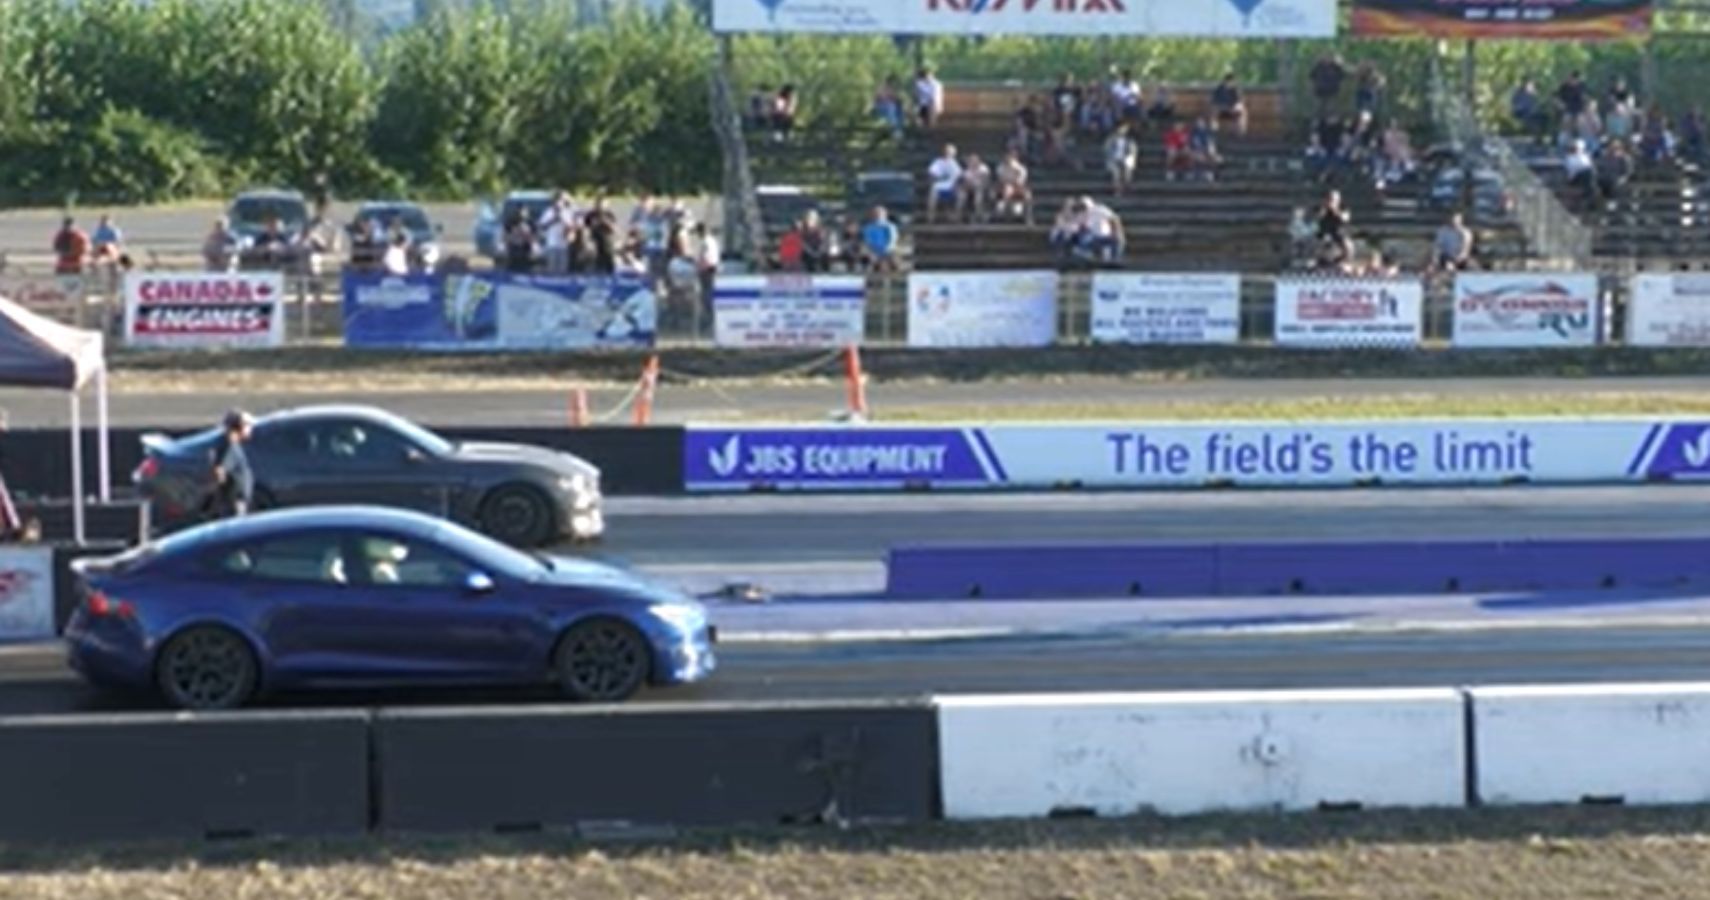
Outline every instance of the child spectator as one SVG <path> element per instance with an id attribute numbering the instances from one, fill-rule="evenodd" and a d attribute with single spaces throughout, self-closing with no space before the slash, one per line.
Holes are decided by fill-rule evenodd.
<path id="1" fill-rule="evenodd" d="M 1068 262 L 1079 239 L 1081 228 L 1080 216 L 1076 208 L 1076 201 L 1072 200 L 1065 200 L 1055 217 L 1049 235 L 1050 243 L 1060 265 Z"/>
<path id="2" fill-rule="evenodd" d="M 1347 232 L 1351 219 L 1349 212 L 1344 208 L 1339 191 L 1332 190 L 1327 193 L 1318 213 L 1316 224 L 1316 234 L 1320 241 L 1340 242 L 1348 237 Z"/>
<path id="3" fill-rule="evenodd" d="M 941 116 L 944 104 L 944 89 L 931 67 L 922 67 L 918 72 L 914 87 L 916 111 L 922 129 L 931 130 Z"/>
<path id="4" fill-rule="evenodd" d="M 1120 197 L 1132 183 L 1138 158 L 1138 144 L 1130 135 L 1130 124 L 1122 124 L 1117 127 L 1106 140 L 1104 150 L 1105 167 L 1111 177 L 1112 193 Z"/>
<path id="5" fill-rule="evenodd" d="M 966 221 L 980 222 L 985 220 L 987 199 L 990 189 L 992 173 L 988 165 L 975 154 L 969 153 L 965 157 L 961 174 L 957 186 L 956 206 L 957 216 Z"/>
<path id="6" fill-rule="evenodd" d="M 894 77 L 887 76 L 875 93 L 873 105 L 874 115 L 896 135 L 900 135 L 904 129 L 904 116 L 902 100 L 898 92 Z"/>
<path id="7" fill-rule="evenodd" d="M 1195 177 L 1202 177 L 1207 181 L 1214 181 L 1221 158 L 1217 148 L 1215 131 L 1209 118 L 1201 116 L 1196 122 L 1189 136 L 1189 151 Z"/>
<path id="8" fill-rule="evenodd" d="M 804 214 L 799 230 L 802 268 L 809 273 L 820 273 L 828 271 L 832 259 L 836 254 L 836 246 L 833 237 L 823 225 L 819 213 L 813 209 Z"/>
<path id="9" fill-rule="evenodd" d="M 1177 121 L 1165 133 L 1163 139 L 1167 180 L 1174 181 L 1180 175 L 1190 173 L 1193 165 L 1189 130 L 1184 122 Z"/>
<path id="10" fill-rule="evenodd" d="M 780 237 L 778 252 L 779 265 L 782 270 L 790 272 L 800 272 L 804 270 L 805 248 L 802 231 L 802 223 L 798 221 Z"/>
<path id="11" fill-rule="evenodd" d="M 929 165 L 928 174 L 930 183 L 927 207 L 927 220 L 929 224 L 936 221 L 938 208 L 941 203 L 954 204 L 956 200 L 958 187 L 961 181 L 962 168 L 957 159 L 957 148 L 952 144 L 946 144 L 940 156 Z"/>
<path id="12" fill-rule="evenodd" d="M 1241 90 L 1236 82 L 1234 72 L 1228 72 L 1213 90 L 1211 98 L 1219 122 L 1232 123 L 1237 136 L 1245 136 L 1248 128 L 1248 113 Z"/>
<path id="13" fill-rule="evenodd" d="M 1028 171 L 1015 152 L 1011 150 L 1000 164 L 996 172 L 997 192 L 995 211 L 997 215 L 1021 218 L 1029 225 L 1033 225 L 1033 205 Z"/>
<path id="14" fill-rule="evenodd" d="M 896 254 L 899 236 L 895 225 L 890 221 L 887 208 L 877 205 L 871 212 L 870 218 L 861 231 L 861 240 L 871 272 L 896 272 L 898 268 Z"/>

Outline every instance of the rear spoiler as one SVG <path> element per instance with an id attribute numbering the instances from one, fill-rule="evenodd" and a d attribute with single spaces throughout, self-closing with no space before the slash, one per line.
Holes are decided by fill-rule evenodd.
<path id="1" fill-rule="evenodd" d="M 165 454 L 170 448 L 174 441 L 170 436 L 160 432 L 151 432 L 141 436 L 140 443 L 146 454 Z"/>

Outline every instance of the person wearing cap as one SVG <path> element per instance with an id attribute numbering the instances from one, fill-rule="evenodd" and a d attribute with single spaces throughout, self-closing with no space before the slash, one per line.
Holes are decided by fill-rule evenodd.
<path id="1" fill-rule="evenodd" d="M 243 446 L 249 438 L 254 418 L 242 410 L 233 410 L 227 413 L 223 421 L 223 431 L 212 452 L 213 473 L 215 485 L 214 502 L 216 517 L 244 516 L 252 506 L 254 490 L 254 477 Z"/>

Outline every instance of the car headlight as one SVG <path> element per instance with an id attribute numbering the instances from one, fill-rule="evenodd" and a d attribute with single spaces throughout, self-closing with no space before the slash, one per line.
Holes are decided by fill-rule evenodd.
<path id="1" fill-rule="evenodd" d="M 705 616 L 703 611 L 697 607 L 681 604 L 663 603 L 650 606 L 648 610 L 650 614 L 679 631 L 695 632 L 705 624 Z"/>
<path id="2" fill-rule="evenodd" d="M 585 474 L 577 474 L 569 476 L 562 476 L 559 480 L 560 488 L 568 493 L 580 496 L 592 493 L 596 490 L 593 480 Z"/>

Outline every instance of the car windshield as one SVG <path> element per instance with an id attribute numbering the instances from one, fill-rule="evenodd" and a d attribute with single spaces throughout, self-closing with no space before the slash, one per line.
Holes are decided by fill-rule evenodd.
<path id="1" fill-rule="evenodd" d="M 546 560 L 509 546 L 457 524 L 447 521 L 440 526 L 439 536 L 443 544 L 479 565 L 514 578 L 523 579 L 531 578 L 552 567 Z"/>
<path id="2" fill-rule="evenodd" d="M 521 201 L 507 201 L 504 206 L 501 220 L 508 223 L 520 218 L 531 224 L 538 222 L 550 204 L 550 200 L 544 199 Z"/>
<path id="3" fill-rule="evenodd" d="M 270 197 L 245 197 L 237 200 L 232 208 L 230 217 L 234 225 L 247 226 L 261 226 L 271 219 L 276 218 L 283 224 L 302 223 L 307 217 L 306 207 L 302 201 L 288 198 Z"/>
<path id="4" fill-rule="evenodd" d="M 387 227 L 396 223 L 412 233 L 425 233 L 433 229 L 422 208 L 411 206 L 393 206 L 391 207 L 374 207 L 366 208 L 360 212 L 359 218 L 377 219 Z"/>

